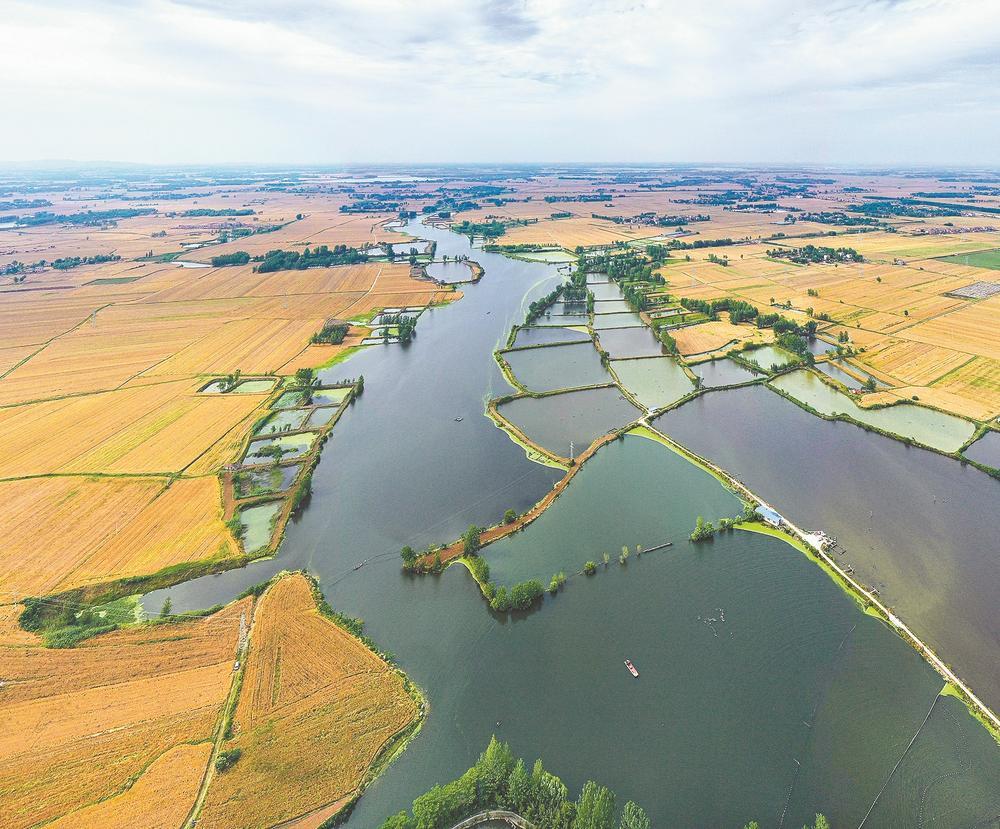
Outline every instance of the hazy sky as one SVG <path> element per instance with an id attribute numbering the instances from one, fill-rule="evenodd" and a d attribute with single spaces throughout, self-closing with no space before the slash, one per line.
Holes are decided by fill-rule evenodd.
<path id="1" fill-rule="evenodd" d="M 4 0 L 0 21 L 0 160 L 66 159 L 166 162 L 569 161 L 729 161 L 1000 164 L 1000 0 L 455 0 L 120 0 Z"/>

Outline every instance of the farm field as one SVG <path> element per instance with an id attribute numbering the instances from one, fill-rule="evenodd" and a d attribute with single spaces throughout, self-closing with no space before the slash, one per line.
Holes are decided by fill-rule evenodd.
<path id="1" fill-rule="evenodd" d="M 4 704 L 0 711 L 0 778 L 4 779 L 0 800 L 5 826 L 24 829 L 119 795 L 131 779 L 150 767 L 158 781 L 159 798 L 178 799 L 189 808 L 193 801 L 190 769 L 171 764 L 172 773 L 166 778 L 154 763 L 173 748 L 210 739 L 231 681 L 241 615 L 251 611 L 251 600 L 244 600 L 204 619 L 150 628 L 143 627 L 106 634 L 62 650 L 0 644 L 0 673 L 5 679 Z M 127 796 L 116 802 L 115 808 L 136 809 Z"/>
<path id="2" fill-rule="evenodd" d="M 418 718 L 418 707 L 404 687 L 402 678 L 368 648 L 321 613 L 305 576 L 295 575 L 280 579 L 267 590 L 255 608 L 252 642 L 232 729 L 233 737 L 223 745 L 226 750 L 239 748 L 243 755 L 228 771 L 214 774 L 198 825 L 214 829 L 271 826 L 308 815 L 350 797 L 362 785 L 369 767 L 392 738 Z"/>
<path id="3" fill-rule="evenodd" d="M 260 570 L 314 566 L 333 605 L 387 612 L 367 591 L 373 584 L 390 596 L 399 546 L 455 538 L 427 493 L 410 493 L 435 537 L 386 513 L 371 492 L 412 480 L 413 439 L 484 452 L 461 476 L 437 453 L 449 479 L 436 483 L 462 521 L 496 522 L 508 507 L 530 511 L 534 492 L 558 492 L 517 445 L 478 422 L 496 378 L 462 373 L 495 369 L 491 348 L 578 263 L 533 263 L 504 258 L 446 230 L 454 222 L 506 220 L 498 245 L 544 245 L 598 258 L 607 272 L 638 255 L 642 306 L 677 307 L 681 299 L 740 300 L 802 326 L 814 322 L 822 338 L 847 350 L 842 365 L 872 373 L 885 386 L 840 397 L 863 407 L 915 402 L 985 423 L 1000 416 L 1000 299 L 978 285 L 997 281 L 1000 218 L 963 209 L 966 215 L 867 214 L 866 201 L 957 187 L 921 173 L 890 175 L 687 168 L 679 170 L 560 169 L 434 170 L 409 180 L 326 171 L 248 173 L 234 184 L 222 174 L 146 173 L 68 184 L 7 177 L 10 199 L 40 198 L 61 220 L 0 228 L 0 488 L 7 520 L 0 570 L 0 823 L 14 827 L 179 827 L 203 794 L 198 827 L 317 827 L 355 799 L 424 713 L 403 676 L 327 615 L 310 577 L 289 574 L 237 601 L 251 570 L 232 569 L 199 581 L 194 593 L 220 610 L 205 617 L 151 624 L 170 582 L 244 562 L 244 549 L 276 553 Z M 754 380 L 728 359 L 711 373 L 698 362 L 777 339 L 772 327 L 730 323 L 728 315 L 669 330 L 680 356 L 670 356 L 647 327 L 604 328 L 640 318 L 620 299 L 589 324 L 623 373 L 660 362 L 674 367 L 663 377 L 631 378 L 648 405 L 664 405 L 689 391 L 685 362 L 721 382 Z M 458 308 L 420 315 L 424 335 L 408 345 L 362 346 L 382 308 L 423 308 L 464 298 L 422 274 L 421 258 L 259 271 L 267 251 L 409 242 L 436 239 L 436 254 L 491 263 L 481 283 L 467 287 L 465 328 L 451 321 Z M 364 371 L 371 391 L 348 405 L 321 472 L 309 453 L 288 489 L 233 495 L 234 464 L 247 457 L 262 464 L 298 443 L 286 460 L 315 445 L 333 408 L 289 414 L 276 400 L 290 400 L 325 365 L 320 383 L 336 385 Z M 640 414 L 612 385 L 597 393 L 518 399 L 525 433 L 585 464 L 581 448 Z M 39 597 L 73 631 L 89 600 L 121 628 L 78 641 L 18 621 L 26 599 Z M 115 584 L 114 602 L 101 596 L 114 581 L 155 576 L 156 608 Z M 350 552 L 313 518 L 325 508 L 349 526 Z M 304 437 L 263 432 L 247 443 L 262 419 L 280 410 L 272 424 L 312 430 Z M 552 617 L 542 613 L 520 625 L 492 625 L 483 645 Z M 496 515 L 490 496 L 464 504 L 467 492 L 490 492 L 495 472 L 505 500 Z M 347 325 L 341 344 L 312 343 L 319 330 Z M 379 616 L 375 636 L 395 648 L 396 631 Z M 229 769 L 215 768 L 216 749 L 242 752 Z M 592 424 L 600 398 L 621 416 Z M 241 615 L 250 627 L 248 652 L 237 654 Z M 260 383 L 249 393 L 224 391 L 239 381 Z M 239 264 L 211 265 L 213 258 L 239 252 Z M 379 516 L 386 526 L 366 526 L 354 515 Z M 370 555 L 394 566 L 361 570 Z M 684 543 L 690 521 L 666 534 Z M 928 412 L 914 404 L 882 417 Z M 363 803 L 349 825 L 368 826 Z M 370 428 L 400 417 L 390 435 Z M 293 492 L 316 471 L 316 489 Z M 219 724 L 231 713 L 233 727 L 223 740 Z M 524 353 L 543 361 L 558 355 L 552 350 Z M 286 522 L 296 527 L 278 548 Z M 441 421 L 427 429 L 422 412 Z"/>

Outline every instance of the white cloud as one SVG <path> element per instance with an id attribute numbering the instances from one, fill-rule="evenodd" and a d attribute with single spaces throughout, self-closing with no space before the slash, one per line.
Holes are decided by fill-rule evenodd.
<path id="1" fill-rule="evenodd" d="M 723 160 L 996 162 L 1000 119 L 1000 4 L 963 0 L 843 0 L 835 5 L 786 0 L 718 0 L 709 4 L 668 0 L 480 0 L 473 2 L 362 0 L 246 0 L 91 0 L 86 9 L 65 0 L 8 0 L 0 27 L 5 48 L 0 59 L 0 82 L 5 128 L 0 133 L 0 159 L 51 157 L 155 161 L 546 160 Z"/>

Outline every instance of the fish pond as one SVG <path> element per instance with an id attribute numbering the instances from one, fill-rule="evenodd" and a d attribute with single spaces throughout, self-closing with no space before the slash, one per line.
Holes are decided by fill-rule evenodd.
<path id="1" fill-rule="evenodd" d="M 498 413 L 536 444 L 559 456 L 570 457 L 570 443 L 574 445 L 574 453 L 579 454 L 597 438 L 636 419 L 640 413 L 621 393 L 617 387 L 610 387 L 569 392 L 536 398 L 530 397 L 517 398 L 498 406 Z"/>
<path id="2" fill-rule="evenodd" d="M 591 778 L 644 805 L 656 827 L 739 826 L 754 818 L 764 826 L 800 826 L 820 810 L 837 826 L 857 826 L 870 808 L 869 826 L 985 827 L 996 812 L 997 747 L 954 698 L 938 697 L 942 683 L 916 653 L 858 607 L 807 558 L 778 539 L 735 531 L 695 547 L 684 540 L 698 514 L 685 521 L 668 503 L 698 489 L 707 475 L 691 465 L 672 467 L 669 479 L 644 470 L 668 462 L 665 448 L 637 436 L 610 443 L 589 462 L 605 461 L 583 491 L 592 506 L 586 522 L 623 545 L 678 535 L 673 546 L 570 582 L 531 615 L 491 615 L 465 568 L 453 567 L 440 576 L 411 576 L 399 571 L 399 548 L 455 539 L 470 523 L 494 524 L 508 507 L 523 512 L 545 494 L 562 473 L 536 464 L 483 414 L 483 402 L 506 388 L 492 353 L 533 300 L 549 292 L 560 277 L 547 267 L 475 251 L 487 274 L 452 307 L 430 309 L 412 345 L 365 350 L 350 358 L 350 372 L 366 376 L 365 395 L 341 417 L 314 472 L 311 502 L 291 524 L 276 558 L 150 594 L 142 602 L 155 613 L 169 594 L 176 612 L 222 602 L 281 569 L 303 567 L 317 574 L 325 596 L 338 611 L 366 619 L 366 631 L 426 693 L 431 706 L 425 726 L 403 754 L 371 785 L 344 824 L 351 829 L 371 829 L 435 784 L 456 778 L 470 766 L 493 732 L 510 743 L 518 756 L 540 756 L 574 791 Z M 438 254 L 469 254 L 468 238 L 411 222 L 409 232 L 439 241 Z M 818 420 L 765 389 L 755 390 L 814 424 L 876 438 L 848 425 Z M 738 444 L 754 419 L 745 415 L 738 427 L 718 435 Z M 664 509 L 632 510 L 629 502 L 658 498 Z M 695 499 L 707 518 L 715 497 L 730 498 L 720 487 L 718 495 Z M 576 482 L 551 507 L 554 521 Z M 637 681 L 623 667 L 629 657 L 642 673 Z M 901 451 L 928 454 L 887 440 Z M 554 526 L 552 538 L 574 531 Z"/>
<path id="3" fill-rule="evenodd" d="M 826 416 L 848 416 L 860 422 L 927 446 L 947 452 L 957 451 L 975 433 L 975 425 L 969 421 L 931 409 L 907 403 L 901 403 L 884 408 L 870 409 L 862 408 L 849 396 L 823 381 L 812 372 L 801 369 L 771 380 L 770 384 Z"/>
<path id="4" fill-rule="evenodd" d="M 694 390 L 694 384 L 674 357 L 655 357 L 612 361 L 611 366 L 623 386 L 647 409 L 654 409 L 668 405 Z"/>
<path id="5" fill-rule="evenodd" d="M 441 282 L 451 284 L 470 282 L 473 278 L 473 269 L 471 263 L 464 261 L 454 261 L 442 262 L 429 262 L 425 267 L 427 275 Z"/>
<path id="6" fill-rule="evenodd" d="M 288 409 L 274 412 L 255 430 L 254 435 L 259 435 L 298 430 L 302 427 L 310 411 L 302 409 Z"/>
<path id="7" fill-rule="evenodd" d="M 724 358 L 700 363 L 692 366 L 692 371 L 701 378 L 702 385 L 709 388 L 728 386 L 751 382 L 762 377 L 762 375 L 757 374 L 732 360 Z"/>
<path id="8" fill-rule="evenodd" d="M 584 330 L 575 330 L 569 328 L 526 326 L 518 329 L 513 343 L 513 347 L 520 347 L 534 345 L 550 344 L 558 342 L 579 342 L 592 340 L 590 334 Z"/>
<path id="9" fill-rule="evenodd" d="M 240 498 L 244 498 L 273 493 L 284 492 L 290 487 L 301 469 L 301 465 L 297 464 L 277 465 L 266 469 L 250 470 L 242 470 L 235 473 L 233 480 L 236 496 Z"/>
<path id="10" fill-rule="evenodd" d="M 595 315 L 592 326 L 595 330 L 620 328 L 639 327 L 644 325 L 639 315 L 633 311 L 626 313 L 615 313 Z"/>
<path id="11" fill-rule="evenodd" d="M 741 356 L 748 361 L 753 363 L 766 371 L 783 368 L 796 360 L 796 355 L 786 350 L 773 346 L 764 346 L 748 351 L 742 352 Z"/>
<path id="12" fill-rule="evenodd" d="M 1000 433 L 993 431 L 989 431 L 963 451 L 963 455 L 977 462 L 993 468 L 1000 469 Z"/>
<path id="13" fill-rule="evenodd" d="M 282 508 L 282 501 L 273 501 L 262 504 L 241 508 L 238 513 L 239 520 L 242 531 L 242 543 L 246 553 L 251 554 L 267 547 L 270 543 L 275 522 Z"/>
<path id="14" fill-rule="evenodd" d="M 643 326 L 627 328 L 603 330 L 598 334 L 601 348 L 609 353 L 611 359 L 652 356 L 660 356 L 664 354 L 663 347 L 649 328 Z"/>
<path id="15" fill-rule="evenodd" d="M 540 392 L 589 386 L 613 382 L 592 342 L 588 341 L 574 344 L 549 346 L 502 352 L 502 357 L 508 364 L 517 380 L 530 391 Z"/>
<path id="16" fill-rule="evenodd" d="M 243 461 L 244 465 L 266 463 L 278 457 L 293 459 L 308 453 L 319 434 L 318 432 L 302 432 L 299 433 L 251 441 Z"/>

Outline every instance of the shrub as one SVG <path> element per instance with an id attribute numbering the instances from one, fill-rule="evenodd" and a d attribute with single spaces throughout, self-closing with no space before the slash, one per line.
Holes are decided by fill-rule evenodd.
<path id="1" fill-rule="evenodd" d="M 233 748 L 220 752 L 216 760 L 215 765 L 216 770 L 222 773 L 228 770 L 240 759 L 242 752 L 240 748 Z"/>

